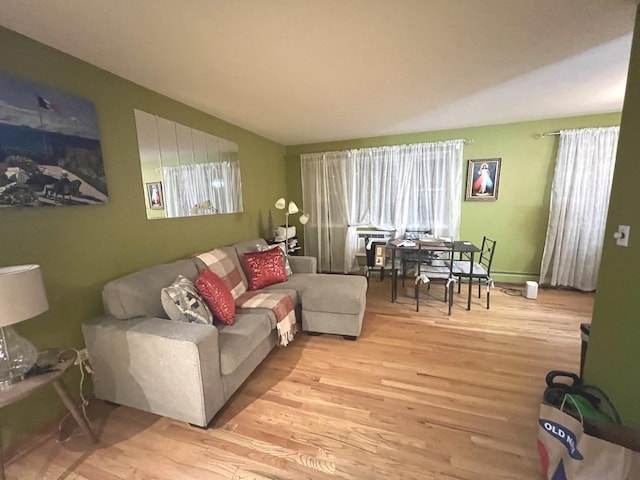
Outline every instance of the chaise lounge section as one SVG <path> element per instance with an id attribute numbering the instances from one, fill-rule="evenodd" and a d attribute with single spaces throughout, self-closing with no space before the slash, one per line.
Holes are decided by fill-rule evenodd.
<path id="1" fill-rule="evenodd" d="M 303 293 L 302 327 L 304 331 L 311 332 L 343 335 L 347 339 L 354 340 L 359 336 L 362 328 L 363 314 L 362 306 L 366 304 L 366 298 L 367 282 L 365 277 L 345 275 L 317 275 L 312 284 Z"/>

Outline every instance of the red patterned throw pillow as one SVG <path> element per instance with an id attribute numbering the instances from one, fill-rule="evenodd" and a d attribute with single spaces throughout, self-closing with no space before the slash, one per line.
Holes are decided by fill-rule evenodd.
<path id="1" fill-rule="evenodd" d="M 210 270 L 204 269 L 200 274 L 196 280 L 195 284 L 198 291 L 209 308 L 217 319 L 221 322 L 228 325 L 233 325 L 235 314 L 235 301 L 229 288 L 220 277 Z"/>
<path id="2" fill-rule="evenodd" d="M 248 279 L 248 290 L 258 290 L 269 285 L 288 281 L 279 248 L 265 251 L 245 253 L 243 255 L 243 260 Z"/>

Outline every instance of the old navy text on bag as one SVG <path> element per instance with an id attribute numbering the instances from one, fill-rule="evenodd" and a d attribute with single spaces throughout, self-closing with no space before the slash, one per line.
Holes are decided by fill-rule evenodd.
<path id="1" fill-rule="evenodd" d="M 576 460 L 583 460 L 583 455 L 577 450 L 577 439 L 575 434 L 558 423 L 549 420 L 539 419 L 539 423 L 544 429 L 548 433 L 555 438 L 562 442 L 571 457 Z"/>

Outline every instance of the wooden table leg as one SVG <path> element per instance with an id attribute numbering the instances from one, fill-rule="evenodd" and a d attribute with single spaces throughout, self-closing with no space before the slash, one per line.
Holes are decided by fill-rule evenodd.
<path id="1" fill-rule="evenodd" d="M 87 421 L 80 413 L 69 396 L 61 379 L 55 379 L 52 384 L 57 393 L 64 404 L 85 434 L 96 444 L 98 443 L 98 439 L 95 435 Z"/>

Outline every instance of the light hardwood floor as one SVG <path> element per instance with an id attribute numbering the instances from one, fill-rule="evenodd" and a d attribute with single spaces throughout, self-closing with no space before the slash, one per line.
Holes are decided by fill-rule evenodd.
<path id="1" fill-rule="evenodd" d="M 125 407 L 112 407 L 94 399 L 88 412 L 101 441 L 95 448 L 76 430 L 67 442 L 59 442 L 58 434 L 37 436 L 6 467 L 7 479 L 121 480 L 126 479 L 352 479 L 542 479 L 536 451 L 537 415 L 546 372 L 554 368 L 578 371 L 580 347 L 579 324 L 590 320 L 594 295 L 566 291 L 540 290 L 537 301 L 501 293 L 499 287 L 493 290 L 491 311 L 484 308 L 484 299 L 474 298 L 471 312 L 464 310 L 464 297 L 456 294 L 453 314 L 449 318 L 440 296 L 443 286 L 433 285 L 430 296 L 422 295 L 420 312 L 416 314 L 410 288 L 401 291 L 398 303 L 389 303 L 389 281 L 371 281 L 362 336 L 355 342 L 328 335 L 313 337 L 301 333 L 290 346 L 273 351 L 206 430 Z"/>

